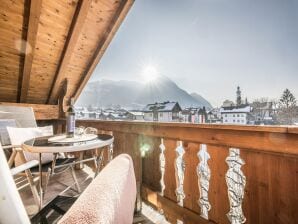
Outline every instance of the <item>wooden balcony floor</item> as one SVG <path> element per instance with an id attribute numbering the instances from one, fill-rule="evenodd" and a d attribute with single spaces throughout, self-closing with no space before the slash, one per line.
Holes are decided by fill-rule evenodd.
<path id="1" fill-rule="evenodd" d="M 48 203 L 52 200 L 62 191 L 69 185 L 73 184 L 73 180 L 69 171 L 64 172 L 64 173 L 51 177 L 48 186 L 44 199 L 44 204 Z M 27 188 L 20 190 L 20 194 L 24 204 L 29 215 L 31 218 L 37 211 L 37 206 L 35 205 L 31 191 L 29 187 L 25 187 Z M 81 187 L 83 191 L 92 180 L 93 172 L 89 167 L 85 166 L 85 168 L 81 170 L 76 170 L 77 177 Z M 135 215 L 133 223 L 148 224 L 155 223 L 142 214 L 139 215 Z M 77 194 L 76 192 L 70 189 L 64 195 L 72 196 Z M 52 219 L 56 220 L 50 223 L 55 223 L 59 220 Z"/>

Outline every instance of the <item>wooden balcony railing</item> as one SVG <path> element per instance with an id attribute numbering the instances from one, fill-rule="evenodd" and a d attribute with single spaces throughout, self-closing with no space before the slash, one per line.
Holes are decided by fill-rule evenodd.
<path id="1" fill-rule="evenodd" d="M 297 182 L 298 128 L 282 127 L 247 126 L 205 125 L 196 125 L 176 123 L 153 123 L 85 120 L 78 121 L 78 125 L 91 126 L 104 131 L 112 131 L 115 138 L 114 147 L 114 154 L 127 153 L 133 157 L 137 180 L 142 200 L 150 204 L 163 213 L 171 223 L 181 222 L 188 223 L 295 223 L 298 219 L 298 200 L 297 196 L 298 188 Z"/>

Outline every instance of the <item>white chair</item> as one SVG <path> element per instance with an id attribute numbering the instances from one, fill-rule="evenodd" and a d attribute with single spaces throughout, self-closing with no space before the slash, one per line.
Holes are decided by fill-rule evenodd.
<path id="1" fill-rule="evenodd" d="M 16 177 L 15 178 L 15 182 L 18 190 L 22 190 L 23 189 L 29 185 L 31 189 L 35 203 L 38 205 L 40 200 L 39 195 L 37 191 L 36 184 L 39 179 L 39 176 L 34 177 L 30 169 L 37 166 L 40 163 L 36 160 L 33 160 L 28 162 L 24 162 L 22 165 L 12 168 L 16 154 L 18 149 L 16 148 L 14 149 L 10 144 L 9 138 L 8 134 L 6 130 L 6 125 L 10 126 L 14 126 L 16 121 L 9 119 L 6 120 L 0 120 L 0 144 L 2 143 L 7 146 L 2 147 L 8 159 L 7 163 L 10 169 L 11 169 L 11 174 Z"/>
<path id="2" fill-rule="evenodd" d="M 1 181 L 0 194 L 0 223 L 14 224 L 21 223 L 25 224 L 29 224 L 30 222 L 17 189 L 8 166 L 5 155 L 2 148 L 1 143 L 0 144 L 0 177 Z"/>
<path id="3" fill-rule="evenodd" d="M 42 134 L 45 130 L 41 130 L 37 126 L 35 118 L 33 109 L 29 107 L 5 106 L 0 106 L 0 129 L 2 126 L 2 130 L 0 134 L 2 140 L 5 139 L 7 145 L 7 136 L 9 136 L 9 140 L 12 140 L 9 145 L 20 145 L 23 141 L 28 140 L 23 136 L 27 135 L 29 139 L 30 138 L 37 137 L 45 134 Z M 46 191 L 50 176 L 61 173 L 67 170 L 70 170 L 76 187 L 78 192 L 80 192 L 80 187 L 75 174 L 74 167 L 75 158 L 62 158 L 55 154 L 45 153 L 42 160 L 46 162 L 42 166 L 42 171 L 44 178 L 45 176 L 44 193 Z M 9 162 L 10 167 L 15 161 L 17 166 L 33 160 L 38 160 L 38 155 L 31 153 L 25 152 L 17 147 L 12 147 L 12 151 Z M 10 132 L 8 134 L 6 127 L 8 126 L 5 122 L 5 120 L 15 120 L 15 125 L 16 129 L 11 128 Z M 38 170 L 38 165 L 30 169 L 33 174 L 39 175 Z M 46 130 L 46 135 L 49 135 L 49 131 Z M 50 131 L 50 134 L 53 134 L 53 131 Z M 60 166 L 63 165 L 63 168 Z M 5 136 L 3 139 L 3 135 Z M 27 132 L 34 132 L 30 133 Z"/>
<path id="4" fill-rule="evenodd" d="M 91 223 L 120 224 L 130 224 L 133 220 L 134 207 L 136 198 L 136 182 L 132 160 L 129 155 L 120 155 L 110 162 L 91 183 L 78 199 L 61 219 L 58 223 L 70 223 L 74 224 Z M 22 202 L 13 180 L 4 154 L 0 145 L 0 178 L 2 181 L 0 191 L 0 223 L 10 224 L 19 223 L 28 224 L 30 223 Z M 46 216 L 45 211 L 41 210 L 40 213 L 43 219 Z"/>

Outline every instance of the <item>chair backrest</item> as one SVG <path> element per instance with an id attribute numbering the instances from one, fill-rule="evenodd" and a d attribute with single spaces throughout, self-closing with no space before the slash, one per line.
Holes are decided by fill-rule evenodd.
<path id="1" fill-rule="evenodd" d="M 0 178 L 1 182 L 0 193 L 0 223 L 20 223 L 29 224 L 30 222 L 23 204 L 19 194 L 17 190 L 16 186 L 9 169 L 1 144 L 0 145 Z"/>
<path id="2" fill-rule="evenodd" d="M 3 146 L 7 145 L 11 145 L 10 139 L 9 136 L 7 129 L 7 127 L 17 127 L 16 122 L 14 119 L 1 119 L 0 117 L 0 141 Z"/>
<path id="3" fill-rule="evenodd" d="M 112 160 L 98 175 L 85 190 L 58 223 L 59 224 L 66 224 L 70 223 L 74 224 L 85 223 L 113 223 L 130 224 L 132 223 L 136 197 L 136 182 L 133 164 L 131 157 L 126 154 L 121 154 Z"/>
<path id="4" fill-rule="evenodd" d="M 31 127 L 37 127 L 37 125 L 34 113 L 33 108 L 29 107 L 7 106 L 0 105 L 0 119 L 13 119 L 15 120 L 18 127 L 24 127 L 22 128 Z"/>

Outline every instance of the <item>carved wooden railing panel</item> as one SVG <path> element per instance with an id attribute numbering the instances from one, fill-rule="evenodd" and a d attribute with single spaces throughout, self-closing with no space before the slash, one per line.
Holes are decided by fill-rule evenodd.
<path id="1" fill-rule="evenodd" d="M 163 139 L 161 139 L 161 143 L 159 147 L 160 149 L 160 153 L 159 157 L 161 177 L 160 180 L 160 195 L 163 196 L 164 196 L 165 184 L 164 180 L 165 168 L 165 156 L 164 151 L 165 153 L 165 147 Z"/>
<path id="2" fill-rule="evenodd" d="M 240 150 L 235 148 L 230 148 L 229 151 L 229 155 L 226 159 L 227 165 L 228 163 L 229 168 L 226 174 L 226 181 L 228 189 L 228 193 L 230 204 L 230 209 L 229 213 L 227 213 L 229 220 L 232 224 L 238 224 L 245 223 L 246 219 L 243 213 L 242 206 L 243 201 L 244 197 L 244 193 L 246 182 L 246 178 L 244 174 L 241 169 L 242 167 L 245 163 L 240 157 Z"/>
<path id="3" fill-rule="evenodd" d="M 203 218 L 208 219 L 208 213 L 211 209 L 211 205 L 209 201 L 209 189 L 211 173 L 209 168 L 208 161 L 210 159 L 210 155 L 207 150 L 207 146 L 205 144 L 201 144 L 200 146 L 200 150 L 197 155 L 198 155 L 200 162 L 197 167 L 197 171 L 198 177 L 199 178 L 198 183 L 200 191 L 200 198 L 198 202 L 201 208 L 201 213 L 200 213 Z"/>
<path id="4" fill-rule="evenodd" d="M 93 126 L 99 129 L 113 131 L 115 139 L 114 148 L 114 155 L 125 152 L 133 156 L 138 183 L 142 183 L 142 194 L 143 200 L 149 203 L 163 213 L 171 223 L 237 223 L 290 223 L 294 223 L 297 218 L 297 181 L 298 129 L 282 127 L 256 127 L 242 126 L 174 124 L 131 122 L 82 121 L 78 122 L 85 126 Z M 141 159 L 140 149 L 145 144 L 150 145 Z M 183 151 L 178 148 L 180 153 L 175 152 L 181 140 Z M 199 159 L 198 154 L 203 145 L 203 157 Z M 179 193 L 177 198 L 177 188 Z M 185 198 L 180 196 L 184 194 Z"/>
<path id="5" fill-rule="evenodd" d="M 182 144 L 182 141 L 179 141 L 175 150 L 176 151 L 175 168 L 176 184 L 176 188 L 175 192 L 177 199 L 178 204 L 182 207 L 183 207 L 183 202 L 185 197 L 184 188 L 184 182 L 185 164 L 184 157 L 185 151 Z"/>

